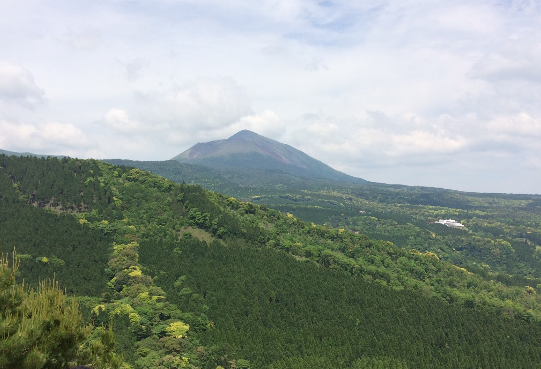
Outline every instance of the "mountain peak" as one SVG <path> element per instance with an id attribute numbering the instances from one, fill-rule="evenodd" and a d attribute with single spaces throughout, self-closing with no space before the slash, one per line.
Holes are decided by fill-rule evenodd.
<path id="1" fill-rule="evenodd" d="M 248 130 L 242 130 L 229 137 L 229 139 L 248 139 L 261 138 L 264 136 L 261 136 L 258 134 L 252 131 Z"/>

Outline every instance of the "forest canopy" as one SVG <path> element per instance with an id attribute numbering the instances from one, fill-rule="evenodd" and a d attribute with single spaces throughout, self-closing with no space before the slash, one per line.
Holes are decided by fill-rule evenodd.
<path id="1" fill-rule="evenodd" d="M 87 333 L 81 340 L 115 342 L 114 354 L 123 356 L 125 367 L 140 368 L 352 368 L 371 367 L 446 368 L 530 368 L 541 367 L 541 307 L 534 261 L 526 256 L 536 239 L 537 215 L 531 199 L 468 197 L 448 198 L 468 210 L 455 210 L 472 231 L 438 229 L 421 222 L 421 218 L 443 216 L 450 208 L 437 207 L 401 202 L 408 190 L 384 189 L 372 190 L 368 187 L 312 188 L 311 193 L 270 194 L 243 201 L 190 184 L 177 183 L 146 171 L 89 160 L 0 156 L 0 242 L 4 251 L 18 248 L 20 278 L 36 291 L 42 288 L 53 290 L 69 304 L 77 296 L 81 330 Z M 528 236 L 520 242 L 510 237 L 521 229 L 516 220 L 487 221 L 501 204 L 523 217 Z M 40 285 L 40 281 L 55 276 L 59 284 Z M 502 224 L 508 225 L 507 232 L 495 236 Z M 97 328 L 88 336 L 88 323 Z M 525 268 L 525 274 L 514 273 L 515 268 Z"/>

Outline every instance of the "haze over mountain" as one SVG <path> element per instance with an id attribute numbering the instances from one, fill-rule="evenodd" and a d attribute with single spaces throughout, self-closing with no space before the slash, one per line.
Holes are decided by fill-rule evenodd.
<path id="1" fill-rule="evenodd" d="M 45 157 L 54 157 L 61 158 L 65 156 L 59 155 L 52 155 L 36 154 L 28 152 L 16 152 L 4 150 L 0 149 L 0 154 L 4 154 L 8 156 L 26 156 Z"/>
<path id="2" fill-rule="evenodd" d="M 279 171 L 304 178 L 315 179 L 327 179 L 339 181 L 358 182 L 367 182 L 363 179 L 356 178 L 336 170 L 318 160 L 314 159 L 303 152 L 290 146 L 265 137 L 248 130 L 242 130 L 227 139 L 197 144 L 171 159 L 184 163 L 196 164 L 218 169 L 231 169 L 235 170 L 249 168 L 253 169 Z"/>

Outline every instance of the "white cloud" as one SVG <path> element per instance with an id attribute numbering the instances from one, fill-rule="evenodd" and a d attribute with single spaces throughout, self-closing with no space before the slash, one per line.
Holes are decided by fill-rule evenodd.
<path id="1" fill-rule="evenodd" d="M 306 131 L 323 137 L 332 137 L 336 134 L 339 129 L 338 125 L 334 123 L 325 123 L 319 122 L 317 123 L 311 124 L 306 127 Z"/>
<path id="2" fill-rule="evenodd" d="M 167 116 L 172 125 L 183 127 L 196 127 L 203 130 L 220 128 L 226 125 L 232 124 L 244 116 L 252 113 L 251 105 L 248 97 L 244 89 L 237 84 L 230 78 L 201 78 L 173 90 L 167 93 L 164 100 L 164 106 L 166 110 Z"/>
<path id="3" fill-rule="evenodd" d="M 272 138 L 279 139 L 286 130 L 285 122 L 273 111 L 265 110 L 259 114 L 253 112 L 250 100 L 244 88 L 238 85 L 230 78 L 201 78 L 171 89 L 159 92 L 139 93 L 135 95 L 136 106 L 132 106 L 131 110 L 115 108 L 109 109 L 98 123 L 110 128 L 125 138 L 137 140 L 144 139 L 148 148 L 159 146 L 162 152 L 167 151 L 173 156 L 186 149 L 186 145 L 195 142 L 226 138 L 243 129 L 248 129 Z M 125 149 L 131 150 L 128 144 Z"/>
<path id="4" fill-rule="evenodd" d="M 219 134 L 229 133 L 233 134 L 232 130 L 243 125 L 254 127 L 259 127 L 266 132 L 277 131 L 279 119 L 270 112 L 264 112 L 261 116 L 255 115 L 251 107 L 251 102 L 244 88 L 240 86 L 231 78 L 221 77 L 219 78 L 199 78 L 172 88 L 163 90 L 143 93 L 139 92 L 135 94 L 134 103 L 130 109 L 110 109 L 106 114 L 104 120 L 105 124 L 120 133 L 138 135 L 143 134 L 148 137 L 153 137 L 155 144 L 163 148 L 164 143 L 169 146 L 177 146 L 179 150 L 195 139 L 217 139 Z"/>
<path id="5" fill-rule="evenodd" d="M 360 118 L 337 118 L 329 119 L 316 115 L 311 116 L 307 126 L 293 135 L 294 144 L 320 160 L 331 163 L 336 166 L 346 163 L 358 165 L 362 167 L 383 166 L 387 167 L 398 164 L 417 165 L 421 162 L 426 164 L 449 161 L 449 155 L 455 154 L 465 147 L 467 141 L 460 133 L 447 131 L 436 124 L 431 125 L 416 115 L 411 113 L 395 117 L 389 117 L 380 112 L 367 112 L 365 116 Z"/>
<path id="6" fill-rule="evenodd" d="M 30 106 L 44 101 L 44 91 L 36 85 L 33 75 L 27 70 L 21 66 L 16 64 L 4 61 L 0 61 L 0 99 L 9 102 L 19 103 Z"/>
<path id="7" fill-rule="evenodd" d="M 120 133 L 128 133 L 139 132 L 144 130 L 144 126 L 140 123 L 131 119 L 128 114 L 125 110 L 121 109 L 111 108 L 105 115 L 103 120 L 106 125 L 112 128 L 116 131 Z"/>
<path id="8" fill-rule="evenodd" d="M 4 120 L 0 120 L 0 132 L 3 132 L 0 136 L 0 146 L 4 149 L 8 149 L 18 147 L 25 147 L 25 145 L 29 145 L 33 142 L 31 141 L 32 135 L 36 132 L 36 128 L 32 125 L 28 124 L 16 124 Z"/>
<path id="9" fill-rule="evenodd" d="M 536 118 L 524 113 L 513 115 L 501 115 L 488 119 L 472 115 L 457 117 L 443 115 L 434 119 L 424 118 L 412 113 L 395 116 L 388 116 L 380 112 L 367 112 L 364 116 L 356 118 L 327 118 L 319 114 L 312 114 L 302 118 L 307 124 L 303 129 L 295 131 L 290 137 L 290 143 L 317 158 L 338 168 L 346 168 L 357 175 L 364 177 L 363 173 L 377 168 L 391 168 L 398 165 L 414 168 L 421 166 L 442 165 L 450 165 L 455 162 L 462 162 L 464 168 L 477 165 L 485 166 L 482 162 L 486 160 L 501 161 L 503 157 L 511 165 L 525 167 L 529 163 L 536 166 L 538 154 L 541 150 L 541 117 Z"/>
<path id="10" fill-rule="evenodd" d="M 48 122 L 42 126 L 37 128 L 35 135 L 37 140 L 44 146 L 54 145 L 61 146 L 66 146 L 72 148 L 83 148 L 88 147 L 90 143 L 85 134 L 78 128 L 72 124 L 66 124 L 55 122 Z"/>
<path id="11" fill-rule="evenodd" d="M 286 127 L 285 123 L 274 111 L 266 110 L 259 114 L 254 114 L 245 116 L 231 126 L 230 130 L 233 134 L 241 130 L 246 129 L 256 132 L 259 134 L 275 139 L 279 139 L 285 133 Z"/>
<path id="12" fill-rule="evenodd" d="M 15 123 L 4 120 L 0 120 L 0 132 L 3 132 L 0 136 L 0 147 L 13 151 L 36 151 L 35 153 L 55 154 L 60 153 L 66 155 L 73 153 L 77 150 L 88 148 L 92 144 L 84 133 L 78 128 L 71 124 L 64 124 L 56 122 L 49 122 L 42 124 Z"/>
<path id="13" fill-rule="evenodd" d="M 431 132 L 423 131 L 414 131 L 410 133 L 402 135 L 392 135 L 389 143 L 390 149 L 385 151 L 391 157 L 402 157 L 410 155 L 422 156 L 441 155 L 447 155 L 456 153 L 465 146 L 465 140 L 462 138 L 455 138 L 437 135 Z"/>
<path id="14" fill-rule="evenodd" d="M 521 138 L 528 139 L 532 139 L 541 144 L 541 141 L 536 141 L 541 139 L 541 118 L 534 118 L 526 113 L 521 113 L 513 116 L 498 116 L 486 123 L 485 127 L 487 135 L 504 135 L 518 139 Z"/>

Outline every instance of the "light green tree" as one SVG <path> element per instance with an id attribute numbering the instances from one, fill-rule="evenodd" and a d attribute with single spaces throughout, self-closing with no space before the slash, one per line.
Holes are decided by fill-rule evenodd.
<path id="1" fill-rule="evenodd" d="M 14 250 L 11 265 L 6 255 L 0 255 L 0 369 L 60 369 L 72 364 L 91 364 L 96 368 L 120 368 L 123 359 L 114 353 L 114 339 L 111 329 L 100 328 L 92 335 L 93 329 L 92 325 L 84 325 L 77 299 L 68 299 L 64 291 L 60 289 L 56 281 L 46 280 L 41 282 L 36 289 L 29 288 L 22 283 L 18 284 L 15 278 L 19 264 Z"/>

